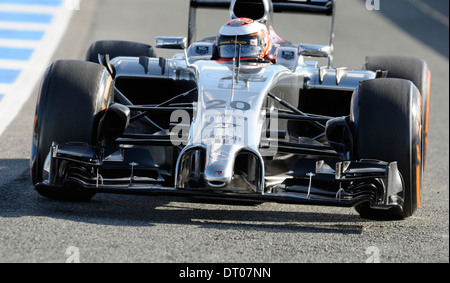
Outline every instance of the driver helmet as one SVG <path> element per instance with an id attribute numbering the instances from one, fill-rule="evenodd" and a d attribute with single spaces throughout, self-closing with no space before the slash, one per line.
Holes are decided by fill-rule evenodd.
<path id="1" fill-rule="evenodd" d="M 268 59 L 270 53 L 271 45 L 268 29 L 265 25 L 253 20 L 249 18 L 238 18 L 228 21 L 220 30 L 215 44 L 216 46 L 216 54 L 218 60 L 231 60 L 238 57 L 240 46 L 240 54 L 241 60 L 256 60 L 260 61 Z"/>

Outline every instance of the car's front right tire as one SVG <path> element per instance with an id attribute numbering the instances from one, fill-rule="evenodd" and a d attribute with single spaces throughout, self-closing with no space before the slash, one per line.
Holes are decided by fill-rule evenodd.
<path id="1" fill-rule="evenodd" d="M 87 200 L 93 197 L 94 193 L 72 187 L 58 190 L 44 186 L 35 186 L 44 181 L 44 165 L 52 143 L 79 142 L 93 145 L 97 144 L 97 133 L 99 121 L 104 112 L 107 108 L 112 98 L 112 78 L 105 68 L 101 65 L 89 62 L 73 60 L 61 60 L 53 63 L 47 70 L 42 81 L 36 105 L 30 163 L 30 173 L 32 182 L 38 193 L 46 197 L 61 200 Z"/>

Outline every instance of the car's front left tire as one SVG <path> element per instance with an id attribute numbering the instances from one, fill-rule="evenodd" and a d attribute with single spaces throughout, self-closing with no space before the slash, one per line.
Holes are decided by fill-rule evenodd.
<path id="1" fill-rule="evenodd" d="M 396 162 L 403 181 L 403 192 L 400 196 L 403 200 L 402 209 L 397 207 L 385 210 L 371 208 L 369 203 L 360 204 L 355 208 L 363 218 L 380 219 L 403 219 L 413 215 L 420 205 L 420 196 L 422 185 L 423 162 L 422 157 L 422 134 L 420 117 L 421 96 L 418 89 L 411 81 L 399 79 L 386 79 L 363 81 L 354 93 L 352 100 L 350 120 L 354 138 L 354 146 L 353 159 L 373 159 L 388 162 Z"/>

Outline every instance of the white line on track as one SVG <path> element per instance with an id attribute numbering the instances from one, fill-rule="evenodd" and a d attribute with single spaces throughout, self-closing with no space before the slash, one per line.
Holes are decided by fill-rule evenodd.
<path id="1" fill-rule="evenodd" d="M 10 84 L 4 84 L 0 83 L 0 93 L 7 93 L 11 91 L 12 87 L 12 85 Z"/>
<path id="2" fill-rule="evenodd" d="M 29 62 L 25 61 L 15 60 L 4 60 L 0 59 L 0 68 L 11 69 L 24 69 L 28 66 Z"/>
<path id="3" fill-rule="evenodd" d="M 10 22 L 0 21 L 0 29 L 16 29 L 21 30 L 40 31 L 45 30 L 48 28 L 48 24 L 31 23 L 17 22 Z"/>
<path id="4" fill-rule="evenodd" d="M 448 17 L 439 11 L 435 9 L 429 5 L 424 1 L 414 0 L 407 0 L 423 12 L 431 17 L 435 20 L 439 22 L 447 27 L 449 27 L 449 17 Z"/>
<path id="5" fill-rule="evenodd" d="M 29 48 L 34 49 L 40 46 L 42 44 L 38 41 L 22 40 L 6 40 L 0 39 L 0 46 L 2 47 L 6 47 L 25 48 Z"/>
<path id="6" fill-rule="evenodd" d="M 33 13 L 46 13 L 53 14 L 58 12 L 59 7 L 46 6 L 36 5 L 26 5 L 6 4 L 0 4 L 0 11 L 22 12 Z M 63 7 L 65 7 L 64 4 Z"/>

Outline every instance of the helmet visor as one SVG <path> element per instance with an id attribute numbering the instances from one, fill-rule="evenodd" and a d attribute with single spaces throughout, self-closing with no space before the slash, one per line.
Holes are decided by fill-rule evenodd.
<path id="1" fill-rule="evenodd" d="M 257 58 L 262 52 L 262 48 L 259 39 L 255 36 L 240 36 L 236 37 L 232 36 L 219 36 L 217 42 L 218 48 L 219 58 L 228 59 L 238 57 L 240 47 L 240 54 L 241 58 Z"/>
<path id="2" fill-rule="evenodd" d="M 239 54 L 239 47 L 240 49 L 240 57 L 243 58 L 258 58 L 262 51 L 262 48 L 259 46 L 241 45 L 235 44 L 232 44 L 228 45 L 223 45 L 219 46 L 219 57 L 222 58 L 226 59 L 237 58 Z"/>

